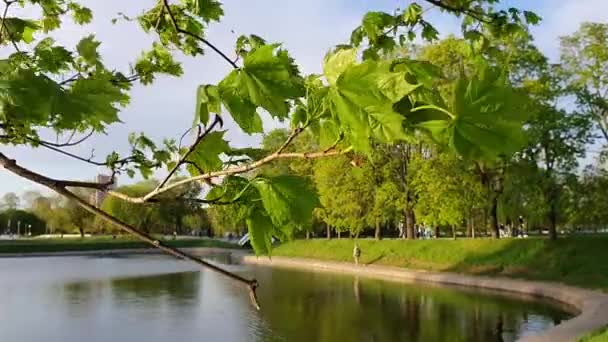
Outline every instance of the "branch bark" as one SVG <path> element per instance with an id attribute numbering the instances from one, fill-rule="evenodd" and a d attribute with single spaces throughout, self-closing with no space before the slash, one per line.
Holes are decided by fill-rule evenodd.
<path id="1" fill-rule="evenodd" d="M 192 182 L 208 180 L 219 177 L 240 174 L 256 169 L 275 160 L 282 159 L 313 159 L 338 155 L 348 153 L 349 149 L 342 151 L 325 151 L 310 153 L 278 153 L 278 151 L 264 158 L 252 163 L 238 167 L 234 167 L 219 171 L 211 172 L 189 178 L 167 185 L 163 188 L 159 188 L 142 197 L 133 197 L 114 191 L 108 191 L 109 194 L 126 201 L 133 203 L 144 203 L 149 201 L 159 195 L 165 192 Z"/>
<path id="2" fill-rule="evenodd" d="M 159 249 L 168 254 L 180 259 L 188 260 L 219 273 L 229 278 L 239 282 L 247 286 L 250 292 L 250 297 L 254 306 L 259 310 L 260 308 L 257 299 L 256 290 L 258 286 L 257 280 L 253 279 L 250 280 L 205 261 L 195 256 L 164 244 L 162 242 L 132 226 L 123 222 L 90 204 L 86 201 L 73 193 L 65 187 L 74 185 L 68 185 L 66 181 L 58 181 L 32 171 L 18 165 L 15 160 L 9 158 L 0 151 L 0 166 L 17 175 L 44 186 L 74 201 L 84 209 L 108 222 L 131 234 L 154 247 Z"/>

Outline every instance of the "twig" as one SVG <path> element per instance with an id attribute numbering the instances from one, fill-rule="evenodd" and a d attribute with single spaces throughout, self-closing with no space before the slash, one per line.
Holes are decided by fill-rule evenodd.
<path id="1" fill-rule="evenodd" d="M 113 216 L 97 208 L 65 188 L 67 185 L 59 183 L 57 181 L 19 166 L 15 161 L 9 158 L 0 152 L 0 165 L 11 172 L 39 184 L 43 185 L 52 190 L 76 202 L 84 209 L 100 217 L 107 222 L 112 224 L 133 235 L 145 242 L 179 259 L 189 260 L 202 266 L 210 269 L 247 286 L 250 292 L 250 296 L 252 303 L 258 310 L 260 309 L 256 294 L 258 283 L 256 279 L 248 279 L 205 261 L 195 256 L 172 247 L 166 245 L 160 241 L 133 226 L 119 220 Z"/>
<path id="2" fill-rule="evenodd" d="M 483 18 L 484 14 L 464 7 L 456 7 L 449 5 L 445 3 L 440 0 L 423 0 L 433 5 L 441 8 L 448 11 L 456 13 L 462 13 L 471 17 L 479 21 L 486 23 L 491 23 L 492 21 L 491 19 Z"/>
<path id="3" fill-rule="evenodd" d="M 92 165 L 99 166 L 105 166 L 108 165 L 104 162 L 100 162 L 92 160 L 92 156 L 89 158 L 82 157 L 73 153 L 65 151 L 59 148 L 42 141 L 33 140 L 33 141 L 37 142 L 41 146 L 48 149 L 64 155 L 78 160 Z M 29 137 L 28 140 L 31 140 Z"/>
<path id="4" fill-rule="evenodd" d="M 293 141 L 304 129 L 303 127 L 296 127 L 298 128 L 294 128 L 286 140 L 275 153 L 277 154 L 281 154 Z"/>
<path id="5" fill-rule="evenodd" d="M 64 143 L 54 143 L 47 141 L 34 138 L 29 138 L 27 139 L 41 144 L 42 144 L 54 147 L 69 147 L 78 145 L 83 142 L 89 138 L 96 132 L 93 128 L 92 130 L 80 139 L 76 141 L 72 142 L 70 142 L 74 135 L 74 133 L 72 133 L 71 137 Z"/>
<path id="6" fill-rule="evenodd" d="M 183 29 L 178 26 L 177 21 L 174 15 L 171 10 L 169 5 L 168 0 L 163 0 L 163 4 L 169 15 L 173 25 L 178 33 L 185 34 L 194 38 L 200 41 L 212 49 L 231 65 L 233 68 L 238 69 L 238 65 L 233 61 L 225 54 L 215 46 L 204 38 L 193 33 Z M 161 14 L 162 16 L 162 11 Z"/>
<path id="7" fill-rule="evenodd" d="M 16 2 L 17 1 L 4 1 L 6 5 L 2 17 L 2 26 L 7 34 L 10 41 L 17 52 L 21 52 L 13 37 L 6 24 L 6 17 L 8 13 L 9 8 L 12 4 Z M 3 39 L 2 35 L 2 33 L 0 30 L 0 41 L 1 43 Z"/>
<path id="8" fill-rule="evenodd" d="M 219 115 L 216 115 L 213 123 L 206 128 L 205 131 L 198 135 L 198 136 L 194 143 L 189 147 L 188 151 L 181 156 L 179 160 L 174 167 L 170 170 L 168 174 L 159 184 L 156 189 L 157 190 L 163 188 L 174 174 L 184 162 L 188 157 L 196 148 L 200 143 L 217 125 L 223 123 Z"/>

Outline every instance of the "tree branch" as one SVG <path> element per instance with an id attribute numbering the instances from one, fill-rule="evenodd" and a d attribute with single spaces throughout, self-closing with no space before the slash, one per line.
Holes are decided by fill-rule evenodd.
<path id="1" fill-rule="evenodd" d="M 36 142 L 42 144 L 55 147 L 69 147 L 78 145 L 83 142 L 89 138 L 96 132 L 93 128 L 92 130 L 80 139 L 71 143 L 71 139 L 73 138 L 73 136 L 64 143 L 54 143 L 47 141 L 39 139 L 33 138 L 28 138 L 28 140 L 31 140 Z"/>
<path id="2" fill-rule="evenodd" d="M 293 141 L 304 129 L 305 128 L 299 127 L 295 128 L 294 128 L 286 140 L 281 146 L 275 153 L 277 154 L 281 154 Z"/>
<path id="3" fill-rule="evenodd" d="M 189 178 L 173 183 L 169 184 L 164 187 L 155 190 L 142 197 L 133 197 L 113 191 L 107 192 L 111 195 L 132 203 L 144 203 L 165 192 L 192 182 L 208 180 L 219 177 L 245 173 L 258 168 L 277 159 L 315 159 L 349 153 L 351 149 L 347 149 L 343 151 L 326 151 L 307 153 L 278 153 L 276 152 L 255 162 L 238 167 L 234 167 L 219 171 L 211 172 Z"/>
<path id="4" fill-rule="evenodd" d="M 8 36 L 8 38 L 17 52 L 21 52 L 18 46 L 14 40 L 6 24 L 6 17 L 8 13 L 9 7 L 14 3 L 18 1 L 9 1 L 5 0 L 5 9 L 2 16 L 2 26 Z M 0 30 L 0 41 L 1 43 L 3 39 L 2 35 L 2 33 Z"/>
<path id="5" fill-rule="evenodd" d="M 212 124 L 207 127 L 204 132 L 198 134 L 197 138 L 194 142 L 189 148 L 187 152 L 182 155 L 176 165 L 170 170 L 168 174 L 159 184 L 156 189 L 157 190 L 161 188 L 166 185 L 166 184 L 188 157 L 196 148 L 200 143 L 218 124 L 222 125 L 222 121 L 219 115 L 215 115 L 215 118 Z"/>
<path id="6" fill-rule="evenodd" d="M 465 7 L 456 7 L 443 2 L 442 0 L 423 0 L 433 5 L 441 8 L 447 11 L 455 13 L 461 13 L 469 16 L 479 21 L 486 23 L 492 23 L 492 19 L 484 18 L 484 13 L 478 12 Z"/>
<path id="7" fill-rule="evenodd" d="M 109 186 L 113 184 L 113 181 L 105 183 L 87 182 L 83 181 L 61 180 L 54 179 L 46 176 L 41 175 L 17 165 L 15 160 L 10 159 L 0 152 L 0 166 L 22 177 L 43 185 L 48 187 L 52 186 L 69 187 L 88 188 L 106 191 Z"/>
<path id="8" fill-rule="evenodd" d="M 88 202 L 66 189 L 66 185 L 61 183 L 61 181 L 54 180 L 45 176 L 31 171 L 18 165 L 15 161 L 9 158 L 0 152 L 0 166 L 17 175 L 44 186 L 74 201 L 84 209 L 100 217 L 105 221 L 116 226 L 125 231 L 135 236 L 141 240 L 179 259 L 189 260 L 204 267 L 208 268 L 238 282 L 242 283 L 248 287 L 253 305 L 259 310 L 260 308 L 257 300 L 256 291 L 258 284 L 257 280 L 253 279 L 250 280 L 205 261 L 195 256 L 172 247 L 168 246 L 151 236 L 130 225 L 123 222 L 90 204 Z"/>
<path id="9" fill-rule="evenodd" d="M 176 19 L 170 8 L 168 0 L 163 0 L 163 8 L 166 9 L 177 32 L 190 36 L 200 41 L 209 47 L 222 57 L 226 61 L 235 69 L 239 68 L 237 64 L 233 61 L 225 54 L 215 46 L 211 43 L 202 37 L 192 33 L 179 27 Z M 162 10 L 160 14 L 162 16 Z"/>
<path id="10" fill-rule="evenodd" d="M 83 162 L 97 166 L 106 166 L 108 165 L 104 162 L 100 162 L 92 160 L 93 156 L 89 158 L 85 158 L 77 155 L 73 153 L 65 151 L 57 147 L 50 145 L 43 141 L 35 140 L 30 139 L 32 138 L 28 138 L 26 139 L 31 140 L 37 143 L 41 146 L 48 149 L 64 155 L 78 160 Z"/>

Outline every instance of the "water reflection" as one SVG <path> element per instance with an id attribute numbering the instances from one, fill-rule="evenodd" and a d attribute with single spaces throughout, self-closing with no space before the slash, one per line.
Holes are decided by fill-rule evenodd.
<path id="1" fill-rule="evenodd" d="M 257 278 L 262 285 L 258 293 L 263 310 L 258 312 L 251 308 L 246 291 L 242 287 L 217 275 L 178 261 L 160 257 L 142 256 L 125 258 L 63 258 L 20 260 L 19 267 L 28 267 L 30 274 L 19 268 L 11 275 L 10 263 L 0 258 L 3 275 L 0 279 L 0 293 L 6 294 L 0 309 L 0 342 L 59 341 L 65 342 L 138 341 L 153 342 L 168 341 L 320 341 L 512 341 L 523 334 L 545 329 L 569 316 L 542 303 L 436 287 L 403 285 L 364 278 L 280 269 L 231 265 L 231 269 Z M 214 262 L 232 262 L 228 256 L 215 256 Z"/>
<path id="2" fill-rule="evenodd" d="M 569 317 L 542 304 L 493 295 L 485 295 L 464 291 L 457 291 L 438 287 L 399 285 L 369 279 L 286 270 L 265 269 L 256 271 L 259 281 L 266 286 L 260 288 L 260 298 L 264 310 L 260 313 L 269 326 L 286 341 L 495 341 L 511 341 L 527 333 L 542 330 Z M 533 319 L 534 325 L 524 323 Z M 267 342 L 274 339 L 260 339 Z M 283 304 L 274 305 L 275 301 Z"/>

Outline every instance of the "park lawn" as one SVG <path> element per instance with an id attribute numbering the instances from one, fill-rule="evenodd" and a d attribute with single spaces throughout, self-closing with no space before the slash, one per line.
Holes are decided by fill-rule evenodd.
<path id="1" fill-rule="evenodd" d="M 389 239 L 378 241 L 370 239 L 358 239 L 362 254 L 360 261 L 364 264 L 385 265 L 424 270 L 454 272 L 479 275 L 489 275 L 558 282 L 608 292 L 608 235 L 600 236 L 582 236 L 563 238 L 553 241 L 541 238 L 515 239 L 463 239 L 413 240 Z M 327 260 L 353 262 L 352 252 L 355 240 L 347 239 L 314 239 L 312 240 L 297 240 L 280 245 L 272 250 L 272 256 L 300 257 Z"/>
<path id="2" fill-rule="evenodd" d="M 593 333 L 579 340 L 578 342 L 608 342 L 608 327 L 604 329 L 604 330 Z"/>
<path id="3" fill-rule="evenodd" d="M 10 253 L 43 253 L 73 251 L 85 251 L 106 250 L 127 249 L 154 248 L 148 244 L 131 237 L 119 237 L 115 240 L 110 236 L 102 237 L 70 238 L 49 238 L 13 240 L 0 240 L 0 255 Z M 183 239 L 173 240 L 169 239 L 164 241 L 169 246 L 186 248 L 193 247 L 237 248 L 239 246 L 222 241 L 210 239 Z"/>

